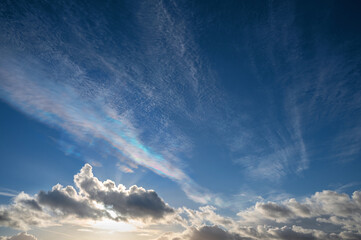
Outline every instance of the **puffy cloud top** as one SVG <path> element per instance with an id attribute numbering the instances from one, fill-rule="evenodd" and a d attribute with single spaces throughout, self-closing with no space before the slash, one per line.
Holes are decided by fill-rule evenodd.
<path id="1" fill-rule="evenodd" d="M 127 221 L 130 219 L 136 219 L 144 222 L 161 220 L 167 216 L 175 213 L 175 210 L 166 204 L 158 195 L 155 191 L 142 188 L 134 185 L 128 189 L 121 184 L 117 186 L 113 181 L 109 180 L 102 182 L 97 178 L 93 174 L 91 165 L 87 164 L 74 177 L 75 184 L 79 190 L 78 192 L 73 186 L 68 186 L 64 187 L 59 184 L 55 185 L 50 191 L 41 191 L 33 197 L 21 192 L 17 197 L 15 197 L 12 204 L 7 206 L 0 206 L 0 225 L 14 228 L 27 230 L 31 226 L 46 226 L 56 224 L 56 220 L 64 222 L 67 218 L 90 219 L 96 220 L 109 219 L 116 221 Z"/>
<path id="2" fill-rule="evenodd" d="M 32 226 L 46 227 L 52 225 L 73 222 L 77 220 L 97 220 L 125 221 L 134 220 L 157 224 L 173 222 L 184 227 L 185 231 L 181 233 L 167 233 L 160 236 L 157 240 L 245 240 L 249 239 L 260 240 L 306 240 L 310 239 L 321 240 L 354 240 L 361 239 L 361 191 L 355 191 L 351 196 L 333 191 L 324 190 L 300 201 L 295 199 L 289 199 L 282 202 L 258 202 L 252 207 L 238 213 L 239 219 L 218 215 L 214 206 L 202 206 L 197 210 L 187 209 L 186 207 L 176 210 L 172 208 L 161 199 L 155 191 L 136 186 L 128 188 L 121 184 L 117 185 L 111 180 L 101 181 L 94 176 L 91 165 L 87 164 L 74 177 L 75 187 L 57 184 L 49 191 L 41 191 L 33 197 L 23 193 L 18 194 L 10 205 L 0 207 L 0 225 L 14 228 L 27 230 Z M 34 240 L 34 236 L 22 233 L 12 237 L 2 237 L 0 240 Z M 80 225 L 82 221 L 78 221 Z"/>
<path id="3" fill-rule="evenodd" d="M 167 205 L 157 194 L 154 190 L 146 190 L 142 187 L 132 186 L 128 190 L 121 184 L 117 186 L 113 181 L 109 180 L 102 182 L 92 175 L 92 167 L 87 163 L 74 178 L 75 185 L 80 189 L 80 193 L 84 195 L 87 199 L 95 201 L 111 208 L 119 214 L 120 216 L 134 218 L 147 218 L 158 219 L 162 218 L 167 214 L 172 213 L 175 211 Z"/>

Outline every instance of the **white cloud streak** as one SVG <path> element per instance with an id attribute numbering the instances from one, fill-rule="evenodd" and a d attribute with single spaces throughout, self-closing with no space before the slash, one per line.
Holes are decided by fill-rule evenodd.
<path id="1" fill-rule="evenodd" d="M 63 131 L 82 144 L 105 142 L 114 150 L 111 154 L 116 156 L 120 154 L 130 164 L 142 166 L 160 175 L 182 184 L 184 190 L 191 199 L 205 203 L 211 199 L 212 195 L 192 181 L 184 170 L 184 163 L 177 157 L 178 153 L 191 152 L 190 140 L 169 120 L 170 116 L 193 118 L 195 111 L 202 111 L 203 106 L 200 101 L 207 102 L 207 98 L 216 94 L 207 94 L 212 85 L 206 77 L 197 72 L 202 71 L 201 62 L 197 55 L 196 46 L 190 37 L 185 23 L 176 20 L 183 17 L 173 3 L 167 6 L 161 0 L 157 6 L 152 8 L 152 16 L 156 15 L 155 22 L 147 21 L 150 8 L 140 3 L 135 24 L 140 24 L 139 39 L 145 52 L 140 49 L 134 51 L 131 44 L 118 49 L 116 39 L 110 39 L 115 49 L 105 49 L 99 52 L 95 46 L 101 45 L 101 41 L 96 37 L 99 32 L 110 32 L 110 24 L 106 17 L 89 9 L 89 17 L 103 27 L 90 30 L 85 26 L 75 24 L 78 20 L 67 6 L 61 6 L 64 10 L 62 18 L 70 18 L 56 33 L 52 34 L 53 28 L 47 22 L 48 15 L 30 4 L 23 5 L 36 12 L 24 16 L 14 10 L 14 15 L 19 14 L 19 19 L 26 27 L 22 29 L 11 27 L 13 19 L 5 19 L 1 27 L 6 29 L 6 35 L 2 40 L 7 48 L 1 48 L 2 59 L 0 63 L 0 95 L 1 99 L 37 120 Z M 162 58 L 164 54 L 177 56 L 160 63 L 154 60 L 154 54 Z M 75 41 L 69 43 L 60 37 L 70 33 Z M 180 82 L 171 81 L 181 71 L 185 74 Z M 155 38 L 144 39 L 144 34 L 149 34 Z M 44 36 L 46 39 L 34 38 L 34 30 L 37 36 Z M 143 61 L 138 61 L 140 57 L 149 62 L 144 66 Z M 31 39 L 31 44 L 26 43 L 27 39 Z M 75 54 L 70 49 L 78 49 Z M 89 41 L 90 35 L 95 42 Z M 168 12 L 174 11 L 175 15 Z"/>

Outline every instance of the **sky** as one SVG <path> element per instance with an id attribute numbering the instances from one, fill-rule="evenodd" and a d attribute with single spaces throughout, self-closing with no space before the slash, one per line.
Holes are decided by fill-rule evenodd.
<path id="1" fill-rule="evenodd" d="M 155 1 L 15 1 L 5 0 L 0 3 L 0 240 L 124 239 L 129 240 L 248 240 L 333 239 L 354 240 L 361 239 L 361 96 L 361 2 L 356 1 L 230 1 Z"/>

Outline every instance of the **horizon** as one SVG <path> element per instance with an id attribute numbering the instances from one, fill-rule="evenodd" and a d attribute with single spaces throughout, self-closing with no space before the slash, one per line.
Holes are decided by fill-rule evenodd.
<path id="1" fill-rule="evenodd" d="M 155 1 L 26 1 L 19 0 L 0 2 L 0 208 L 0 240 L 126 239 L 131 240 L 282 240 L 307 239 L 328 240 L 335 239 L 350 240 L 361 239 L 361 2 L 357 1 Z"/>

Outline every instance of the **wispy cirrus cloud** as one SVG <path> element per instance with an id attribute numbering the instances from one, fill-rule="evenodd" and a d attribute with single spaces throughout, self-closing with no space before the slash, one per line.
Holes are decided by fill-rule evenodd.
<path id="1" fill-rule="evenodd" d="M 160 175 L 180 183 L 183 182 L 183 190 L 194 200 L 199 201 L 204 203 L 210 201 L 210 197 L 203 197 L 201 188 L 191 180 L 179 165 L 179 160 L 168 152 L 167 158 L 162 155 L 157 153 L 151 148 L 142 143 L 135 129 L 127 118 L 125 114 L 121 115 L 100 95 L 94 99 L 87 97 L 82 97 L 82 94 L 91 89 L 75 89 L 73 86 L 57 82 L 49 81 L 45 81 L 45 77 L 42 72 L 38 72 L 34 69 L 31 73 L 25 71 L 16 66 L 3 63 L 4 68 L 0 69 L 1 85 L 1 95 L 4 100 L 34 118 L 44 123 L 65 131 L 72 136 L 82 142 L 89 142 L 89 139 L 100 140 L 104 141 L 131 161 L 137 165 L 143 166 Z"/>
<path id="2" fill-rule="evenodd" d="M 35 79 L 34 78 L 44 79 L 44 76 L 35 73 L 36 69 L 31 73 L 26 73 L 19 69 L 13 69 L 17 74 L 11 76 L 9 72 L 5 72 L 3 67 L 1 70 L 1 76 L 2 96 L 8 101 L 22 111 L 39 120 L 47 124 L 63 129 L 77 138 L 85 140 L 87 136 L 101 139 L 107 142 L 138 164 L 144 166 L 148 167 L 161 175 L 167 176 L 175 180 L 179 180 L 184 179 L 185 175 L 181 170 L 175 167 L 161 156 L 154 153 L 137 139 L 135 130 L 125 117 L 119 115 L 111 108 L 107 106 L 101 98 L 93 100 L 80 98 L 81 93 L 71 86 L 60 83 Z M 7 65 L 7 69 L 12 68 Z"/>
<path id="3" fill-rule="evenodd" d="M 13 13 L 24 26 L 20 28 L 11 27 L 15 20 L 11 18 L 3 18 L 4 22 L 1 26 L 6 32 L 0 43 L 5 47 L 1 49 L 2 58 L 0 70 L 1 99 L 37 120 L 63 131 L 78 142 L 89 145 L 104 142 L 113 150 L 111 154 L 122 157 L 129 172 L 132 166 L 142 166 L 160 175 L 182 184 L 182 188 L 190 198 L 204 203 L 210 200 L 212 194 L 195 183 L 185 172 L 185 163 L 177 157 L 177 153 L 190 154 L 192 146 L 191 141 L 176 125 L 171 119 L 198 119 L 198 112 L 205 111 L 208 105 L 202 104 L 217 94 L 211 94 L 212 85 L 209 77 L 201 73 L 204 69 L 198 55 L 197 48 L 184 21 L 176 21 L 182 18 L 184 13 L 178 10 L 176 4 L 160 2 L 150 6 L 145 3 L 137 4 L 134 19 L 129 26 L 134 23 L 141 30 L 137 32 L 136 42 L 128 41 L 126 45 L 117 47 L 127 36 L 123 33 L 109 34 L 114 32 L 112 24 L 105 15 L 81 5 L 76 11 L 86 10 L 95 25 L 89 29 L 88 23 L 78 24 L 79 20 L 65 4 L 60 6 L 64 11 L 57 16 L 58 29 L 54 30 L 51 25 L 55 20 L 43 9 L 27 2 L 18 8 L 12 8 Z M 105 47 L 101 34 L 112 36 L 109 40 L 113 49 Z M 21 15 L 22 7 L 33 10 L 26 15 Z M 72 41 L 66 40 L 68 35 L 72 36 Z"/>
<path id="4" fill-rule="evenodd" d="M 2 196 L 13 197 L 17 195 L 18 193 L 19 192 L 11 189 L 0 187 L 0 195 Z"/>
<path id="5" fill-rule="evenodd" d="M 242 31 L 245 37 L 241 40 L 244 44 L 243 50 L 247 53 L 250 69 L 259 89 L 244 99 L 256 104 L 249 104 L 255 109 L 261 109 L 262 113 L 250 114 L 249 119 L 242 120 L 239 134 L 230 145 L 233 152 L 235 161 L 245 167 L 245 173 L 255 178 L 278 181 L 289 174 L 301 174 L 308 169 L 313 161 L 321 161 L 344 162 L 358 159 L 360 152 L 359 121 L 354 117 L 360 110 L 360 94 L 359 87 L 354 84 L 359 77 L 359 56 L 352 54 L 353 43 L 335 44 L 322 31 L 333 19 L 329 17 L 330 9 L 325 8 L 322 13 L 326 18 L 311 27 L 314 29 L 305 35 L 305 30 L 309 27 L 308 23 L 301 17 L 295 4 L 291 2 L 276 4 L 271 2 L 263 9 L 265 13 L 261 18 L 246 24 Z"/>

